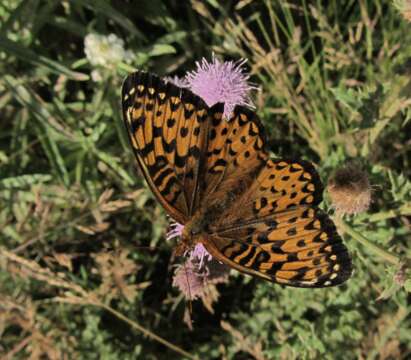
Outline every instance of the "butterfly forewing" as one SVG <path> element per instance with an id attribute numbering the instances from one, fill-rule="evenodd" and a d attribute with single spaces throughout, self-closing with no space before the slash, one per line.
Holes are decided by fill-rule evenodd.
<path id="1" fill-rule="evenodd" d="M 123 113 L 130 140 L 140 166 L 149 185 L 167 212 L 177 221 L 182 224 L 186 223 L 194 211 L 199 200 L 197 196 L 197 188 L 199 179 L 200 157 L 205 150 L 208 124 L 207 117 L 208 108 L 202 100 L 187 90 L 180 89 L 172 84 L 166 84 L 156 76 L 142 72 L 137 72 L 127 77 L 122 87 Z"/>
<path id="2" fill-rule="evenodd" d="M 231 193 L 239 193 L 247 190 L 250 185 L 266 162 L 268 158 L 265 148 L 265 138 L 263 129 L 258 119 L 254 113 L 243 107 L 237 106 L 234 111 L 232 117 L 228 120 L 222 116 L 223 107 L 216 105 L 210 109 L 211 124 L 210 124 L 204 173 L 204 186 L 205 188 L 204 199 L 211 207 L 214 201 L 220 201 L 225 198 Z"/>

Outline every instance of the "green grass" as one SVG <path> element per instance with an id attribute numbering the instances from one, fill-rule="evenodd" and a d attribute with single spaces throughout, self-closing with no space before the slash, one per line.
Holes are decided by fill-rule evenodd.
<path id="1" fill-rule="evenodd" d="M 410 279 L 411 239 L 411 82 L 410 78 L 411 26 L 389 1 L 303 1 L 160 1 L 26 1 L 10 0 L 0 3 L 0 354 L 9 359 L 41 358 L 118 359 L 174 359 L 187 358 L 210 359 L 366 359 L 408 358 L 411 354 Z M 335 169 L 353 159 L 368 173 L 374 197 L 369 212 L 336 221 L 353 258 L 355 271 L 351 279 L 341 287 L 318 290 L 286 288 L 232 272 L 229 283 L 217 286 L 218 299 L 211 304 L 192 302 L 192 330 L 184 319 L 190 305 L 171 284 L 173 243 L 165 243 L 166 216 L 139 175 L 121 118 L 120 90 L 123 77 L 135 68 L 150 70 L 161 75 L 183 74 L 204 56 L 210 58 L 212 50 L 221 58 L 232 59 L 247 58 L 253 82 L 262 88 L 255 96 L 256 110 L 270 135 L 270 150 L 277 156 L 306 158 L 316 164 L 325 183 Z M 99 69 L 101 81 L 95 83 L 90 76 L 95 68 L 84 55 L 84 37 L 89 33 L 116 34 L 135 56 L 132 62 Z M 400 269 L 404 282 L 397 282 Z"/>

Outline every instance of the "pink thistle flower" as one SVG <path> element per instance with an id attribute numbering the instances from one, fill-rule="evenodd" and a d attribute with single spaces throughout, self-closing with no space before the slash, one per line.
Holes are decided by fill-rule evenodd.
<path id="1" fill-rule="evenodd" d="M 229 267 L 214 259 L 212 256 L 201 243 L 197 243 L 193 249 L 186 251 L 184 255 L 187 257 L 183 265 L 179 265 L 176 269 L 173 276 L 173 286 L 178 288 L 184 295 L 187 299 L 192 300 L 205 296 L 209 287 L 213 284 L 224 282 L 228 280 Z M 166 239 L 170 240 L 181 236 L 185 226 L 173 220 L 170 223 L 169 231 L 167 232 Z"/>
<path id="2" fill-rule="evenodd" d="M 217 103 L 224 103 L 224 116 L 229 119 L 236 105 L 242 105 L 255 108 L 249 96 L 249 91 L 259 89 L 248 82 L 249 77 L 244 71 L 243 66 L 247 60 L 242 58 L 238 61 L 230 61 L 220 62 L 213 52 L 211 64 L 204 57 L 201 62 L 196 62 L 197 70 L 187 73 L 185 79 L 190 89 L 204 100 L 208 106 L 212 106 Z"/>
<path id="3" fill-rule="evenodd" d="M 173 239 L 177 237 L 181 237 L 184 227 L 185 226 L 175 221 L 171 221 L 169 227 L 169 229 L 166 235 L 166 239 L 167 241 Z"/>
<path id="4" fill-rule="evenodd" d="M 173 286 L 178 288 L 184 295 L 187 299 L 192 300 L 196 299 L 204 294 L 205 282 L 205 274 L 201 273 L 197 267 L 190 261 L 186 261 L 184 265 L 180 265 L 177 267 L 173 277 Z"/>
<path id="5" fill-rule="evenodd" d="M 204 262 L 204 259 L 208 260 L 206 261 L 211 261 L 212 257 L 212 256 L 201 243 L 199 243 L 195 245 L 194 249 L 189 252 L 190 259 L 196 259 L 200 262 L 199 263 L 198 267 L 201 268 Z"/>
<path id="6" fill-rule="evenodd" d="M 198 260 L 199 264 L 198 265 L 199 269 L 202 267 L 204 258 L 208 259 L 209 262 L 212 258 L 211 254 L 208 253 L 204 246 L 198 242 L 192 250 L 188 250 L 184 255 L 188 256 L 191 260 L 192 259 Z M 166 240 L 168 241 L 181 236 L 185 226 L 175 221 L 171 221 L 169 226 L 169 230 L 166 235 Z"/>
<path id="7" fill-rule="evenodd" d="M 167 83 L 171 83 L 181 88 L 185 88 L 189 87 L 189 84 L 185 78 L 180 78 L 176 75 L 172 77 L 171 76 L 167 76 L 162 79 Z"/>
<path id="8" fill-rule="evenodd" d="M 177 267 L 173 277 L 173 286 L 178 288 L 188 300 L 193 300 L 200 297 L 203 298 L 206 296 L 210 286 L 220 283 L 226 283 L 228 280 L 229 267 L 212 258 L 211 259 L 211 254 L 209 260 L 205 260 L 204 266 L 200 267 L 198 263 L 199 259 L 191 258 L 187 259 L 184 264 L 180 265 Z"/>

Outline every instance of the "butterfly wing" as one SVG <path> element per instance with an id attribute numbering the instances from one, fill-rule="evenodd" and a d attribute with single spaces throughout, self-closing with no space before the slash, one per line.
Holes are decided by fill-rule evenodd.
<path id="1" fill-rule="evenodd" d="M 319 177 L 314 168 L 307 162 L 283 160 L 269 160 L 248 190 L 236 200 L 232 208 L 228 208 L 213 225 L 209 235 L 204 241 L 204 246 L 215 258 L 243 272 L 282 284 L 299 287 L 321 287 L 337 285 L 348 279 L 352 270 L 351 262 L 348 252 L 329 217 L 315 206 L 321 201 L 322 187 Z"/>
<path id="2" fill-rule="evenodd" d="M 231 185 L 239 187 L 238 192 L 246 189 L 251 183 L 249 181 L 256 177 L 258 173 L 269 157 L 264 148 L 266 142 L 263 128 L 255 113 L 246 108 L 241 106 L 237 106 L 229 120 L 225 119 L 222 114 L 223 108 L 217 105 L 210 109 L 210 118 L 211 118 L 208 136 L 206 159 L 203 170 L 204 176 L 204 190 L 202 196 L 209 205 L 214 199 L 218 201 L 226 195 L 221 192 L 221 183 L 226 188 Z"/>
<path id="3" fill-rule="evenodd" d="M 170 216 L 179 223 L 184 224 L 189 220 L 199 201 L 197 189 L 199 182 L 201 158 L 205 150 L 208 132 L 208 108 L 203 100 L 189 91 L 178 87 L 170 83 L 165 83 L 156 76 L 145 72 L 137 72 L 128 76 L 123 83 L 122 94 L 123 115 L 132 147 L 134 151 L 140 167 L 151 189 Z"/>
<path id="4" fill-rule="evenodd" d="M 283 160 L 271 161 L 265 151 L 263 129 L 254 113 L 242 107 L 237 107 L 229 121 L 223 118 L 223 104 L 218 104 L 210 108 L 197 96 L 186 90 L 163 82 L 156 76 L 142 72 L 137 72 L 127 77 L 122 88 L 123 113 L 130 140 L 140 167 L 150 187 L 167 212 L 179 223 L 186 224 L 200 206 L 213 210 L 209 236 L 203 241 L 206 248 L 217 259 L 243 272 L 287 285 L 303 287 L 317 287 L 335 285 L 347 279 L 351 272 L 350 258 L 331 220 L 316 207 L 321 200 L 322 188 L 318 175 L 309 163 Z"/>
<path id="5" fill-rule="evenodd" d="M 218 188 L 222 181 L 226 184 L 237 183 L 239 178 L 243 178 L 242 185 L 245 190 L 249 184 L 248 180 L 256 176 L 268 157 L 264 149 L 265 143 L 262 126 L 254 113 L 243 107 L 237 107 L 229 121 L 223 118 L 224 104 L 217 104 L 209 109 L 202 99 L 186 89 L 182 89 L 170 83 L 166 84 L 156 76 L 145 72 L 136 72 L 125 79 L 122 90 L 123 114 L 129 137 L 140 167 L 151 189 L 170 216 L 181 224 L 187 223 L 193 214 L 209 196 L 218 202 Z"/>

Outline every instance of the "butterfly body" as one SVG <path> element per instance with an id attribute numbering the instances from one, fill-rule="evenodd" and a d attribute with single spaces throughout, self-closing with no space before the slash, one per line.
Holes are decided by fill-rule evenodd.
<path id="1" fill-rule="evenodd" d="M 318 206 L 322 199 L 322 187 L 320 179 L 313 166 L 306 161 L 283 159 L 270 159 L 265 149 L 264 129 L 255 113 L 241 106 L 236 107 L 230 120 L 223 118 L 223 103 L 208 107 L 203 100 L 189 91 L 164 82 L 153 74 L 137 72 L 126 77 L 122 90 L 123 114 L 130 141 L 140 167 L 151 189 L 168 214 L 184 227 L 180 241 L 175 251 L 180 256 L 200 242 L 214 258 L 244 273 L 282 284 L 299 287 L 320 287 L 337 285 L 349 278 L 352 269 L 350 257 L 330 218 Z"/>
<path id="2" fill-rule="evenodd" d="M 177 256 L 181 256 L 186 252 L 192 250 L 196 244 L 202 242 L 201 239 L 205 237 L 207 232 L 207 222 L 202 213 L 197 213 L 189 222 L 185 224 L 181 236 L 180 240 L 175 249 L 174 254 Z"/>
<path id="3" fill-rule="evenodd" d="M 218 201 L 215 201 L 210 204 L 207 203 L 196 211 L 188 222 L 184 226 L 184 227 L 180 241 L 174 253 L 178 256 L 191 249 L 198 243 L 202 243 L 207 248 L 209 236 L 218 231 L 218 227 L 214 225 L 223 217 L 225 213 L 230 213 L 229 209 L 234 206 L 238 196 L 239 189 L 243 189 L 244 185 L 240 183 L 235 187 L 238 191 L 231 190 L 223 191 L 221 197 L 218 197 Z M 230 222 L 229 218 L 225 218 Z"/>

